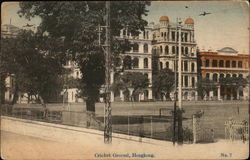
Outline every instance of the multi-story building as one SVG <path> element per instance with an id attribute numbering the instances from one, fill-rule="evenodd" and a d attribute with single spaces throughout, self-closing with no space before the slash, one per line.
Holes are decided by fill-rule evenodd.
<path id="1" fill-rule="evenodd" d="M 182 69 L 182 78 L 183 100 L 193 100 L 197 98 L 196 84 L 197 82 L 197 57 L 196 50 L 197 46 L 194 38 L 194 20 L 191 18 L 187 18 L 181 28 L 181 37 Z M 152 29 L 153 39 L 153 49 L 154 49 L 153 53 L 155 53 L 159 59 L 159 69 L 168 68 L 175 72 L 175 63 L 177 63 L 176 69 L 178 66 L 178 60 L 179 46 L 178 48 L 179 33 L 177 29 L 177 23 L 170 22 L 169 18 L 167 16 L 163 16 L 159 19 L 160 24 L 154 25 Z M 173 93 L 171 93 L 171 96 L 174 97 Z"/>
<path id="2" fill-rule="evenodd" d="M 204 78 L 207 78 L 214 81 L 215 82 L 217 82 L 217 90 L 211 91 L 207 94 L 208 99 L 216 99 L 220 100 L 223 99 L 227 100 L 244 99 L 248 99 L 249 93 L 249 86 L 243 87 L 238 87 L 236 90 L 235 87 L 229 86 L 225 86 L 220 84 L 219 81 L 220 78 L 231 77 L 238 77 L 247 78 L 249 75 L 249 60 L 250 56 L 245 54 L 240 54 L 235 50 L 234 49 L 229 47 L 226 47 L 221 49 L 216 52 L 208 51 L 202 51 L 198 52 L 198 60 L 200 68 L 199 74 Z"/>

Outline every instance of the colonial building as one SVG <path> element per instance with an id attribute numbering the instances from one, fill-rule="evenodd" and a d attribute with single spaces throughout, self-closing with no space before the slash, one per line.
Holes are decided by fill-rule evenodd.
<path id="1" fill-rule="evenodd" d="M 125 54 L 120 54 L 120 57 L 116 59 L 116 64 L 118 64 L 116 67 L 115 72 L 114 70 L 111 74 L 111 85 L 119 76 L 119 74 L 123 74 L 126 72 L 139 72 L 146 76 L 149 80 L 149 87 L 145 88 L 144 92 L 134 97 L 134 100 L 139 101 L 147 100 L 151 100 L 152 98 L 152 38 L 153 40 L 152 33 L 152 28 L 148 26 L 146 26 L 144 31 L 139 33 L 141 34 L 137 35 L 132 35 L 125 29 L 121 30 L 118 39 L 128 39 L 132 45 L 132 47 L 130 51 L 125 52 Z M 133 88 L 129 88 L 127 92 L 127 90 L 113 91 L 111 93 L 111 101 L 124 101 L 129 100 L 132 95 L 133 91 Z M 125 64 L 125 61 L 129 61 L 133 63 L 127 64 Z"/>
<path id="2" fill-rule="evenodd" d="M 216 52 L 208 51 L 202 51 L 198 52 L 200 71 L 199 75 L 200 74 L 203 78 L 207 78 L 214 81 L 215 82 L 217 82 L 217 90 L 211 91 L 207 94 L 208 99 L 219 99 L 217 100 L 226 99 L 224 100 L 248 99 L 249 93 L 249 86 L 243 87 L 239 87 L 236 89 L 231 86 L 226 86 L 226 87 L 219 83 L 220 78 L 231 77 L 238 77 L 247 78 L 249 75 L 249 55 L 243 54 L 238 53 L 237 51 L 232 48 L 228 47 L 226 47 L 221 49 Z"/>
<path id="3" fill-rule="evenodd" d="M 160 23 L 156 25 L 153 25 L 152 29 L 153 45 L 153 53 L 156 54 L 159 59 L 159 68 L 161 69 L 166 68 L 171 69 L 174 73 L 175 69 L 175 61 L 178 66 L 178 56 L 179 50 L 181 50 L 182 56 L 182 78 L 183 100 L 195 100 L 197 97 L 196 85 L 197 81 L 197 60 L 196 47 L 197 45 L 194 38 L 194 20 L 191 18 L 187 18 L 182 25 L 181 30 L 181 48 L 178 47 L 179 33 L 177 29 L 177 23 L 171 22 L 167 16 L 162 16 L 159 21 Z M 170 96 L 174 97 L 173 92 Z"/>

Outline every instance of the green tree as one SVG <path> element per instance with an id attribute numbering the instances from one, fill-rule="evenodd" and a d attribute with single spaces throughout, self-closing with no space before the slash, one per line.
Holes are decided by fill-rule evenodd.
<path id="1" fill-rule="evenodd" d="M 103 67 L 99 65 L 97 60 L 94 66 L 98 66 L 96 70 L 87 66 L 93 66 L 91 60 L 93 60 L 91 54 L 100 54 L 100 49 L 98 45 L 98 25 L 105 26 L 105 2 L 99 1 L 85 1 L 83 2 L 21 2 L 19 14 L 29 19 L 36 16 L 40 17 L 42 21 L 39 27 L 39 31 L 43 34 L 46 33 L 56 38 L 64 38 L 64 47 L 68 54 L 70 54 L 80 67 L 83 75 L 81 87 L 83 96 L 87 99 L 87 110 L 91 111 L 95 111 L 94 107 L 95 107 L 94 101 L 99 95 L 99 90 L 104 81 L 104 74 L 98 75 L 98 74 Z M 144 30 L 144 26 L 148 23 L 141 18 L 148 12 L 145 6 L 150 5 L 150 2 L 144 1 L 129 1 L 119 2 L 111 1 L 111 40 L 112 60 L 120 53 L 124 52 L 130 48 L 127 40 L 120 40 L 115 37 L 120 35 L 120 29 L 127 28 L 129 33 L 135 35 L 139 33 L 139 30 Z M 104 31 L 101 34 L 101 42 L 104 43 Z M 98 76 L 90 81 L 88 77 L 93 77 L 93 75 Z M 104 66 L 104 63 L 100 63 Z"/>
<path id="2" fill-rule="evenodd" d="M 16 103 L 19 93 L 27 93 L 29 98 L 32 95 L 37 96 L 42 105 L 46 108 L 46 103 L 50 100 L 50 96 L 54 93 L 58 93 L 62 88 L 62 84 L 61 75 L 63 70 L 61 61 L 63 60 L 57 57 L 62 56 L 59 51 L 53 49 L 47 45 L 56 45 L 60 46 L 60 42 L 53 41 L 53 44 L 48 44 L 47 42 L 52 41 L 49 37 L 45 37 L 36 34 L 31 31 L 22 30 L 16 37 L 8 38 L 2 38 L 1 43 L 4 47 L 1 48 L 1 53 L 4 70 L 3 74 L 7 76 L 13 75 L 14 79 L 13 96 L 12 104 Z M 49 51 L 47 48 L 48 46 L 50 49 Z"/>
<path id="3" fill-rule="evenodd" d="M 170 94 L 171 92 L 174 88 L 174 84 L 175 80 L 174 76 L 174 72 L 173 72 L 169 69 L 162 69 L 154 75 L 153 80 L 153 91 L 155 96 L 157 97 L 161 97 L 160 93 L 161 94 L 164 94 L 166 98 L 166 100 L 170 100 Z"/>
<path id="4" fill-rule="evenodd" d="M 144 92 L 144 91 L 149 85 L 149 81 L 148 77 L 139 72 L 125 72 L 124 74 L 119 76 L 120 77 L 116 79 L 112 85 L 111 88 L 114 92 L 117 91 L 121 90 L 128 91 L 131 87 L 133 90 L 131 97 L 134 101 L 136 101 L 139 94 Z"/>
<path id="5" fill-rule="evenodd" d="M 197 85 L 198 93 L 202 100 L 203 98 L 204 100 L 205 95 L 207 95 L 210 91 L 214 91 L 218 88 L 217 87 L 218 84 L 212 80 L 211 80 L 207 78 L 203 78 L 203 77 L 197 81 Z"/>

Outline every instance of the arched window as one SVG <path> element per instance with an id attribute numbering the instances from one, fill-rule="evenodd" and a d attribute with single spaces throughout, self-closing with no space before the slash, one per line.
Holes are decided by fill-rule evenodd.
<path id="1" fill-rule="evenodd" d="M 217 67 L 217 60 L 212 60 L 212 67 Z"/>
<path id="2" fill-rule="evenodd" d="M 192 87 L 195 87 L 195 79 L 196 78 L 192 77 Z"/>
<path id="3" fill-rule="evenodd" d="M 139 60 L 136 56 L 133 60 L 133 66 L 134 68 L 138 68 L 139 66 Z"/>
<path id="4" fill-rule="evenodd" d="M 224 74 L 220 74 L 220 79 L 224 78 Z"/>
<path id="5" fill-rule="evenodd" d="M 117 67 L 121 66 L 122 62 L 121 63 L 121 58 L 116 58 L 115 65 Z"/>
<path id="6" fill-rule="evenodd" d="M 162 46 L 160 46 L 160 52 L 162 55 L 163 50 Z"/>
<path id="7" fill-rule="evenodd" d="M 188 87 L 188 76 L 186 76 L 184 77 L 185 87 Z"/>
<path id="8" fill-rule="evenodd" d="M 186 61 L 184 61 L 184 71 L 188 71 L 188 62 Z"/>
<path id="9" fill-rule="evenodd" d="M 236 68 L 236 61 L 232 61 L 232 68 Z"/>
<path id="10" fill-rule="evenodd" d="M 232 77 L 237 77 L 237 75 L 235 74 L 233 74 Z"/>
<path id="11" fill-rule="evenodd" d="M 238 68 L 242 68 L 242 61 L 238 61 Z"/>
<path id="12" fill-rule="evenodd" d="M 133 52 L 138 52 L 139 50 L 139 45 L 136 43 L 134 43 L 133 46 Z"/>
<path id="13" fill-rule="evenodd" d="M 148 53 L 148 44 L 144 44 L 144 53 Z"/>
<path id="14" fill-rule="evenodd" d="M 185 54 L 188 54 L 188 47 L 185 47 Z"/>
<path id="15" fill-rule="evenodd" d="M 164 69 L 163 68 L 163 64 L 164 63 L 160 62 L 160 70 Z"/>
<path id="16" fill-rule="evenodd" d="M 166 68 L 169 69 L 169 62 L 166 62 Z"/>
<path id="17" fill-rule="evenodd" d="M 144 58 L 144 68 L 148 68 L 148 58 Z"/>
<path id="18" fill-rule="evenodd" d="M 178 55 L 179 52 L 179 47 L 177 45 L 176 49 Z"/>
<path id="19" fill-rule="evenodd" d="M 175 54 L 177 52 L 175 50 L 175 46 L 172 46 L 172 54 Z"/>
<path id="20" fill-rule="evenodd" d="M 126 56 L 123 60 L 123 63 L 124 69 L 131 69 L 132 67 L 132 60 L 130 56 Z"/>
<path id="21" fill-rule="evenodd" d="M 206 78 L 209 79 L 210 78 L 210 74 L 208 73 L 206 73 Z"/>
<path id="22" fill-rule="evenodd" d="M 123 36 L 126 36 L 126 30 L 124 28 L 123 32 Z"/>
<path id="23" fill-rule="evenodd" d="M 239 78 L 243 78 L 243 75 L 241 74 L 239 74 Z"/>
<path id="24" fill-rule="evenodd" d="M 207 58 L 206 63 L 206 65 L 204 66 L 209 67 L 209 60 Z"/>
<path id="25" fill-rule="evenodd" d="M 193 62 L 191 65 L 191 71 L 194 72 L 195 70 L 195 64 Z"/>
<path id="26" fill-rule="evenodd" d="M 226 74 L 226 78 L 230 78 L 232 76 L 230 74 Z"/>
<path id="27" fill-rule="evenodd" d="M 181 47 L 181 53 L 184 54 L 184 47 Z"/>
<path id="28" fill-rule="evenodd" d="M 225 61 L 221 60 L 219 62 L 219 67 L 224 67 L 224 62 Z"/>
<path id="29" fill-rule="evenodd" d="M 169 53 L 169 47 L 167 46 L 165 46 L 165 54 L 168 55 Z"/>
<path id="30" fill-rule="evenodd" d="M 217 74 L 213 74 L 213 81 L 217 82 L 218 80 L 218 75 Z"/>

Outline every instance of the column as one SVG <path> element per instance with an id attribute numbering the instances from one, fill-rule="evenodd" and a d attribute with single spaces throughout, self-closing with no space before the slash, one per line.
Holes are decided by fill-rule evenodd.
<path id="1" fill-rule="evenodd" d="M 240 98 L 239 92 L 239 88 L 237 88 L 237 100 L 241 99 Z"/>
<path id="2" fill-rule="evenodd" d="M 209 91 L 209 100 L 212 100 L 213 96 L 213 91 Z"/>
<path id="3" fill-rule="evenodd" d="M 170 29 L 169 32 L 169 40 L 172 41 L 172 33 Z"/>
<path id="4" fill-rule="evenodd" d="M 144 58 L 142 57 L 140 57 L 138 58 L 139 62 L 139 67 L 138 65 L 139 69 L 143 69 L 144 67 Z"/>
<path id="5" fill-rule="evenodd" d="M 110 74 L 110 84 L 113 84 L 114 82 L 114 74 L 113 70 Z"/>
<path id="6" fill-rule="evenodd" d="M 197 102 L 198 98 L 198 93 L 199 92 L 195 91 L 195 99 Z"/>
<path id="7" fill-rule="evenodd" d="M 220 91 L 220 87 L 219 85 L 217 93 L 218 95 L 218 100 L 221 100 L 220 94 L 221 95 Z"/>
<path id="8" fill-rule="evenodd" d="M 124 101 L 124 97 L 123 90 L 120 90 L 120 97 L 121 101 Z"/>
<path id="9" fill-rule="evenodd" d="M 148 89 L 148 99 L 152 99 L 152 89 Z"/>
<path id="10" fill-rule="evenodd" d="M 114 102 L 114 94 L 112 90 L 110 93 L 110 102 Z"/>

